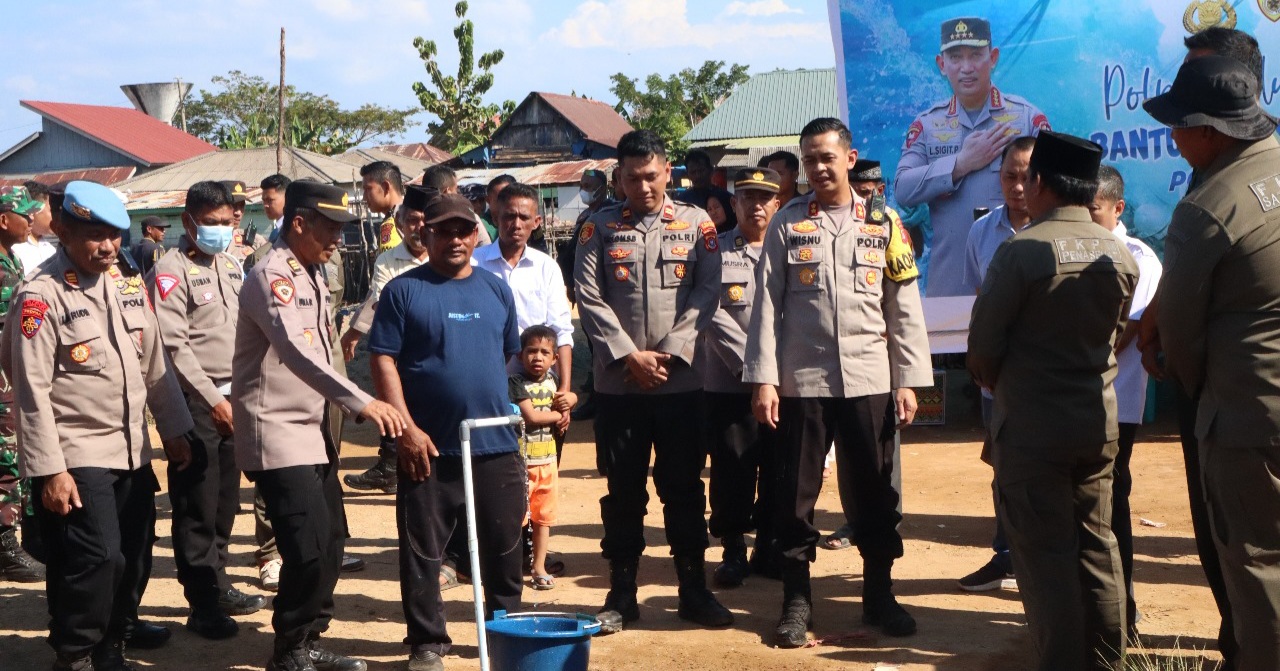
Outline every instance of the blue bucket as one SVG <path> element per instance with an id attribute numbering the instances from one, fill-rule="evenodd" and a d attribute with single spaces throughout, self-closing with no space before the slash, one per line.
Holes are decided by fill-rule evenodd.
<path id="1" fill-rule="evenodd" d="M 577 613 L 558 613 L 538 612 L 509 614 L 504 611 L 496 611 L 492 620 L 485 623 L 488 640 L 489 653 L 494 671 L 588 671 L 590 637 L 600 629 L 600 623 L 594 616 Z"/>

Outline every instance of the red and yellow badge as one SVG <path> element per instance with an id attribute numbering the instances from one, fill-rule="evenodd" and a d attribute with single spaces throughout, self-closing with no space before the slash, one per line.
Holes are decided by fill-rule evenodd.
<path id="1" fill-rule="evenodd" d="M 162 300 L 165 300 L 170 293 L 180 284 L 180 279 L 174 275 L 168 274 L 158 274 L 155 279 L 157 292 Z"/>
<path id="2" fill-rule="evenodd" d="M 381 225 L 379 231 L 379 244 L 385 246 L 390 242 L 394 228 L 394 223 L 391 221 L 384 221 Z"/>
<path id="3" fill-rule="evenodd" d="M 588 222 L 583 225 L 578 237 L 579 246 L 584 246 L 593 238 L 595 231 L 595 224 L 592 222 Z"/>
<path id="4" fill-rule="evenodd" d="M 43 301 L 36 299 L 25 299 L 22 305 L 20 325 L 20 329 L 25 337 L 29 339 L 33 337 L 38 331 L 44 321 L 49 305 Z"/>
<path id="5" fill-rule="evenodd" d="M 875 250 L 867 250 L 863 252 L 862 259 L 864 263 L 871 264 L 877 264 L 881 259 L 880 253 Z"/>
<path id="6" fill-rule="evenodd" d="M 735 284 L 729 287 L 727 291 L 727 295 L 730 300 L 735 302 L 740 301 L 744 298 L 745 289 L 743 285 Z"/>
<path id="7" fill-rule="evenodd" d="M 866 209 L 863 203 L 860 202 L 855 204 L 854 209 L 854 215 L 855 219 L 860 220 L 865 220 L 866 216 Z"/>
<path id="8" fill-rule="evenodd" d="M 287 264 L 291 270 L 295 275 L 302 275 L 305 271 L 299 261 L 293 257 L 288 257 Z"/>
<path id="9" fill-rule="evenodd" d="M 663 229 L 670 231 L 675 231 L 686 230 L 690 228 L 691 224 L 688 222 L 680 220 L 675 220 L 665 225 Z"/>
<path id="10" fill-rule="evenodd" d="M 684 246 L 675 246 L 671 248 L 671 253 L 676 256 L 683 257 L 687 257 L 689 252 L 688 248 Z"/>
<path id="11" fill-rule="evenodd" d="M 715 228 L 715 224 L 709 220 L 699 224 L 699 231 L 703 237 L 704 247 L 708 252 L 715 252 L 718 248 L 717 232 Z"/>
<path id="12" fill-rule="evenodd" d="M 114 265 L 109 267 L 108 272 L 109 276 L 114 279 L 120 279 L 122 276 L 118 268 Z"/>
<path id="13" fill-rule="evenodd" d="M 664 205 L 661 216 L 664 221 L 671 221 L 675 219 L 675 209 L 673 205 L 669 203 Z"/>
<path id="14" fill-rule="evenodd" d="M 860 226 L 859 230 L 866 235 L 876 237 L 883 237 L 885 233 L 885 227 L 878 225 L 867 225 Z"/>
<path id="15" fill-rule="evenodd" d="M 310 329 L 306 329 L 303 333 L 303 337 L 307 345 L 309 346 L 313 344 L 314 337 Z"/>
<path id="16" fill-rule="evenodd" d="M 876 270 L 869 269 L 865 271 L 865 281 L 867 285 L 872 286 L 878 282 L 879 276 Z"/>
<path id="17" fill-rule="evenodd" d="M 271 287 L 272 293 L 281 304 L 287 305 L 292 302 L 295 292 L 295 288 L 292 282 L 287 279 L 281 278 L 272 282 Z"/>
<path id="18" fill-rule="evenodd" d="M 68 270 L 64 272 L 63 277 L 65 283 L 74 288 L 79 288 L 79 282 L 77 273 L 73 270 Z"/>
<path id="19" fill-rule="evenodd" d="M 814 200 L 809 203 L 807 215 L 809 217 L 817 217 L 820 211 L 820 207 L 817 201 Z"/>
<path id="20" fill-rule="evenodd" d="M 818 226 L 812 222 L 807 221 L 803 221 L 792 225 L 792 231 L 798 233 L 811 233 L 817 230 Z"/>
<path id="21" fill-rule="evenodd" d="M 237 229 L 233 234 L 233 243 L 238 246 L 243 245 L 244 243 L 243 236 L 243 232 Z"/>
<path id="22" fill-rule="evenodd" d="M 682 279 L 686 277 L 687 273 L 687 267 L 685 263 L 680 263 L 675 265 L 674 270 L 674 274 L 678 279 Z"/>
<path id="23" fill-rule="evenodd" d="M 614 270 L 614 276 L 617 281 L 625 281 L 629 279 L 630 275 L 629 269 L 623 265 L 617 265 Z"/>
<path id="24" fill-rule="evenodd" d="M 622 260 L 631 256 L 633 252 L 631 249 L 619 248 L 614 248 L 607 251 L 609 257 L 615 260 Z"/>
<path id="25" fill-rule="evenodd" d="M 87 343 L 81 343 L 73 346 L 70 350 L 69 355 L 72 361 L 76 363 L 85 363 L 89 358 L 91 354 L 91 350 Z"/>
<path id="26" fill-rule="evenodd" d="M 813 260 L 813 248 L 801 248 L 798 252 L 798 260 L 805 262 Z"/>
<path id="27" fill-rule="evenodd" d="M 815 284 L 817 277 L 817 270 L 811 267 L 806 267 L 799 270 L 798 279 L 802 285 L 809 286 Z"/>
<path id="28" fill-rule="evenodd" d="M 905 148 L 908 149 L 916 142 L 923 130 L 923 126 L 918 118 L 910 125 L 906 135 Z M 951 104 L 954 105 L 954 97 Z"/>
<path id="29" fill-rule="evenodd" d="M 632 211 L 627 207 L 623 207 L 621 211 L 621 216 L 623 220 L 628 222 L 632 220 Z"/>
<path id="30" fill-rule="evenodd" d="M 1033 117 L 1031 125 L 1035 130 L 1052 130 L 1049 122 L 1046 116 L 1042 112 Z"/>

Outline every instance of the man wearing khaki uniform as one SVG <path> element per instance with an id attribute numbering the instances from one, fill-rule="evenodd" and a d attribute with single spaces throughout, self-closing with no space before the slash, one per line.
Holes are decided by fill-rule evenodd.
<path id="1" fill-rule="evenodd" d="M 1041 130 L 1030 160 L 1026 200 L 1032 223 L 1000 246 L 991 262 L 974 306 L 968 343 L 968 366 L 977 384 L 994 392 L 989 453 L 996 474 L 998 511 L 1007 534 L 1028 624 L 1034 638 L 1040 670 L 1111 668 L 1125 651 L 1124 584 L 1120 556 L 1111 525 L 1113 468 L 1118 449 L 1115 345 L 1124 328 L 1139 272 L 1133 257 L 1116 238 L 1092 222 L 1088 208 L 1097 190 L 1101 148 L 1092 142 Z"/>
<path id="2" fill-rule="evenodd" d="M 903 551 L 897 508 L 901 493 L 894 487 L 894 427 L 909 424 L 917 407 L 912 387 L 932 385 L 932 372 L 913 255 L 905 230 L 876 210 L 879 219 L 869 218 L 866 203 L 849 187 L 848 172 L 857 155 L 848 128 L 837 119 L 821 118 L 808 123 L 801 133 L 802 160 L 813 191 L 780 209 L 766 235 L 756 277 L 755 304 L 749 327 L 743 381 L 754 384 L 753 411 L 761 423 L 778 429 L 778 482 L 775 531 L 782 558 L 784 589 L 783 613 L 775 633 L 774 644 L 785 647 L 803 646 L 811 619 L 810 567 L 820 535 L 812 519 L 822 480 L 823 461 L 832 439 L 842 457 L 838 477 L 852 479 L 856 507 L 854 536 L 864 561 L 863 620 L 897 637 L 915 633 L 916 623 L 891 594 L 891 567 Z"/>
<path id="3" fill-rule="evenodd" d="M 277 638 L 267 671 L 311 671 L 312 666 L 339 671 L 364 671 L 366 663 L 321 649 L 314 642 L 332 618 L 333 598 L 347 530 L 337 477 L 338 449 L 326 417 L 326 398 L 350 414 L 375 421 L 383 434 L 398 435 L 404 425 L 400 414 L 388 405 L 375 400 L 333 369 L 328 288 L 321 267 L 336 250 L 342 225 L 357 218 L 347 210 L 347 195 L 339 188 L 314 182 L 292 182 L 286 190 L 285 221 L 273 247 L 253 269 L 243 286 L 233 365 L 232 397 L 237 465 L 258 485 L 284 561 L 272 624 Z"/>
<path id="4" fill-rule="evenodd" d="M 645 545 L 643 524 L 648 498 L 646 486 L 652 453 L 654 485 L 662 502 L 666 532 L 680 582 L 678 616 L 705 626 L 726 626 L 734 619 L 706 588 L 703 561 L 708 544 L 704 490 L 700 475 L 706 461 L 701 374 L 692 367 L 697 336 L 709 326 L 718 304 L 721 268 L 716 228 L 703 210 L 667 199 L 665 192 L 671 169 L 662 140 L 654 132 L 641 130 L 625 134 L 617 147 L 628 200 L 593 215 L 580 230 L 575 265 L 576 288 L 583 328 L 593 343 L 594 380 L 598 411 L 595 427 L 598 470 L 608 479 L 608 492 L 601 500 L 603 556 L 610 561 L 610 590 L 599 616 L 603 633 L 614 633 L 638 617 L 636 570 Z"/>
<path id="5" fill-rule="evenodd" d="M 1275 343 L 1280 334 L 1280 149 L 1274 134 L 1278 122 L 1256 103 L 1257 80 L 1244 66 L 1225 56 L 1206 56 L 1184 63 L 1168 93 L 1148 100 L 1143 106 L 1155 119 L 1171 127 L 1173 140 L 1197 175 L 1197 185 L 1176 206 L 1168 231 L 1159 299 L 1169 307 L 1157 316 L 1168 372 L 1192 399 L 1199 395 L 1195 432 L 1199 440 L 1204 487 L 1215 544 L 1219 551 L 1239 651 L 1234 663 L 1236 671 L 1258 671 L 1280 668 L 1280 519 L 1280 408 L 1280 378 Z"/>
<path id="6" fill-rule="evenodd" d="M 50 644 L 58 654 L 53 669 L 115 671 L 127 669 L 122 650 L 126 624 L 137 621 L 137 609 L 151 570 L 157 482 L 150 463 L 151 449 L 143 408 L 150 406 L 167 453 L 179 471 L 191 460 L 185 435 L 193 426 L 161 342 L 161 337 L 140 277 L 125 278 L 114 265 L 129 218 L 117 195 L 101 185 L 76 180 L 66 187 L 63 215 L 54 228 L 62 243 L 59 251 L 24 285 L 12 302 L 0 345 L 0 365 L 8 375 L 15 394 L 21 468 L 32 481 L 38 525 L 48 557 L 46 590 L 50 617 Z"/>

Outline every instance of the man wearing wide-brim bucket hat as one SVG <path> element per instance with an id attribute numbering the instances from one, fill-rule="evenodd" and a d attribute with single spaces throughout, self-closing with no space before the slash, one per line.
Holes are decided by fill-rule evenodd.
<path id="1" fill-rule="evenodd" d="M 1228 57 L 1207 56 L 1184 63 L 1169 92 L 1148 100 L 1143 107 L 1156 119 L 1170 128 L 1181 155 L 1197 173 L 1197 185 L 1178 204 L 1170 221 L 1165 249 L 1165 268 L 1158 294 L 1176 302 L 1177 310 L 1160 311 L 1157 322 L 1168 375 L 1193 399 L 1199 393 L 1196 434 L 1200 437 L 1202 473 L 1215 542 L 1220 555 L 1238 643 L 1237 669 L 1280 669 L 1280 537 L 1280 483 L 1271 474 L 1280 462 L 1280 358 L 1273 345 L 1280 333 L 1275 307 L 1280 304 L 1280 144 L 1274 135 L 1278 120 L 1263 110 L 1257 101 L 1258 83 L 1251 71 Z"/>

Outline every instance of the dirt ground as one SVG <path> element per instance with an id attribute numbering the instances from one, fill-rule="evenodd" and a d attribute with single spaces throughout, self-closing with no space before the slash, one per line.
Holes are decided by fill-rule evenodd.
<path id="1" fill-rule="evenodd" d="M 861 626 L 861 563 L 856 550 L 821 551 L 814 569 L 815 638 L 838 639 L 809 649 L 777 650 L 767 644 L 779 614 L 781 585 L 756 577 L 739 589 L 718 591 L 719 599 L 736 614 L 736 624 L 725 630 L 700 630 L 676 618 L 676 579 L 664 540 L 660 505 L 653 488 L 645 530 L 649 547 L 640 567 L 641 620 L 621 634 L 593 639 L 590 666 L 599 670 L 680 668 L 734 671 L 745 668 L 979 671 L 1029 669 L 1031 649 L 1017 590 L 970 594 L 957 590 L 955 580 L 987 562 L 993 526 L 989 468 L 979 460 L 982 431 L 976 426 L 908 428 L 903 439 L 905 557 L 895 565 L 895 592 L 920 623 L 917 635 L 905 639 L 884 638 Z M 1134 458 L 1135 579 L 1144 645 L 1159 657 L 1182 656 L 1207 670 L 1215 666 L 1216 652 L 1196 652 L 1214 647 L 1219 618 L 1195 555 L 1180 447 L 1170 421 L 1141 430 Z M 365 571 L 344 575 L 337 585 L 337 619 L 324 639 L 330 649 L 369 660 L 371 670 L 402 669 L 407 654 L 398 578 L 393 496 L 349 493 L 345 500 L 352 536 L 347 551 L 368 561 Z M 606 486 L 595 470 L 592 425 L 587 421 L 572 426 L 561 470 L 560 525 L 552 530 L 552 548 L 568 566 L 553 591 L 524 590 L 525 609 L 596 613 L 607 591 L 607 564 L 599 555 L 599 500 Z M 271 650 L 270 608 L 240 619 L 241 633 L 231 641 L 209 642 L 183 629 L 187 608 L 175 576 L 170 535 L 168 487 L 156 497 L 159 514 L 154 571 L 141 608 L 142 618 L 173 628 L 173 638 L 162 650 L 129 652 L 139 669 L 199 671 L 262 668 Z M 0 583 L 0 671 L 43 671 L 51 664 L 43 586 Z M 469 585 L 444 593 L 454 650 L 445 660 L 448 669 L 479 668 Z M 253 559 L 252 487 L 244 480 L 231 548 L 233 581 L 246 592 L 260 593 Z M 371 428 L 348 423 L 343 450 L 343 473 L 360 472 L 375 463 L 376 439 Z M 841 523 L 834 479 L 826 482 L 818 506 L 817 525 L 828 532 Z M 367 364 L 358 359 L 350 368 L 353 378 L 367 384 Z M 708 572 L 719 562 L 719 548 L 708 551 Z M 162 461 L 156 464 L 163 487 L 166 480 Z M 1157 528 L 1140 524 L 1141 518 L 1165 525 Z M 580 378 L 586 361 L 575 363 Z"/>

